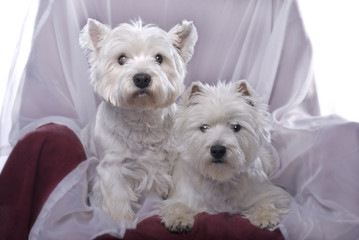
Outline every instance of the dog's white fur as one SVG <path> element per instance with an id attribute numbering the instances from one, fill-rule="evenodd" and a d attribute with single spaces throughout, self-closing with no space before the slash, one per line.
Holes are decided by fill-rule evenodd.
<path id="1" fill-rule="evenodd" d="M 174 188 L 170 193 L 168 199 L 164 201 L 160 209 L 162 219 L 168 229 L 172 231 L 186 231 L 192 228 L 195 215 L 200 212 L 208 212 L 212 214 L 222 212 L 228 212 L 232 214 L 241 214 L 250 220 L 252 224 L 263 228 L 275 225 L 279 223 L 281 215 L 288 213 L 291 197 L 287 192 L 271 183 L 268 176 L 275 166 L 274 158 L 270 151 L 269 114 L 266 106 L 245 80 L 226 84 L 221 82 L 215 87 L 195 82 L 183 95 L 176 114 L 174 127 L 178 149 L 181 154 L 174 167 Z M 218 148 L 212 146 L 221 146 L 225 148 L 225 152 L 218 155 Z"/>
<path id="2" fill-rule="evenodd" d="M 141 20 L 121 24 L 113 29 L 90 18 L 80 34 L 80 43 L 87 55 L 90 67 L 91 81 L 95 91 L 103 101 L 99 106 L 96 117 L 82 132 L 82 139 L 88 155 L 97 155 L 100 160 L 97 170 L 97 175 L 92 186 L 92 192 L 95 202 L 117 221 L 124 220 L 131 222 L 135 219 L 135 211 L 139 206 L 140 197 L 148 191 L 155 191 L 163 196 L 167 195 L 172 182 L 170 174 L 171 163 L 172 141 L 171 132 L 173 121 L 174 102 L 183 91 L 184 87 L 183 81 L 186 73 L 186 63 L 191 59 L 197 39 L 197 30 L 192 22 L 184 21 L 167 32 L 153 25 L 143 25 Z M 138 87 L 135 83 L 135 74 L 150 76 L 150 81 L 147 86 Z"/>

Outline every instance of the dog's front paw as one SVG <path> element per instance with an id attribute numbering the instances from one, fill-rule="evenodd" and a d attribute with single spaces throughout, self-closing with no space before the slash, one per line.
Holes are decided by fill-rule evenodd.
<path id="1" fill-rule="evenodd" d="M 196 214 L 196 212 L 191 209 L 183 203 L 177 202 L 178 203 L 174 203 L 166 205 L 167 206 L 162 207 L 160 216 L 167 229 L 172 232 L 180 232 L 178 233 L 186 232 L 190 231 L 193 227 L 194 223 L 194 218 Z"/>
<path id="2" fill-rule="evenodd" d="M 273 204 L 268 204 L 257 207 L 257 206 L 249 213 L 244 216 L 248 219 L 249 219 L 252 224 L 258 227 L 263 228 L 268 228 L 273 227 L 279 224 L 281 215 L 285 214 L 278 210 L 278 208 L 277 210 Z"/>

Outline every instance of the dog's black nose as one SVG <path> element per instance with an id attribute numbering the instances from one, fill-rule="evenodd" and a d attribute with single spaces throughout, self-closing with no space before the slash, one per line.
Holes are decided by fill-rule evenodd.
<path id="1" fill-rule="evenodd" d="M 211 146 L 210 151 L 212 156 L 217 160 L 221 158 L 225 155 L 226 151 L 226 147 L 221 145 L 213 145 L 215 146 Z"/>
<path id="2" fill-rule="evenodd" d="M 139 88 L 143 89 L 149 86 L 149 84 L 151 81 L 151 76 L 149 74 L 143 73 L 139 73 L 134 75 L 133 80 L 134 84 Z"/>

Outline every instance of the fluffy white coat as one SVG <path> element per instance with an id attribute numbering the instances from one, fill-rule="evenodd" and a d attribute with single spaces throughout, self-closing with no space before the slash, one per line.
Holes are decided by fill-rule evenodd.
<path id="1" fill-rule="evenodd" d="M 285 190 L 272 184 L 267 176 L 274 168 L 275 164 L 273 156 L 270 151 L 269 114 L 266 106 L 245 80 L 226 84 L 220 83 L 216 86 L 209 86 L 196 82 L 184 93 L 176 114 L 175 131 L 178 148 L 181 154 L 174 167 L 174 188 L 170 193 L 169 198 L 163 202 L 160 211 L 164 223 L 169 230 L 181 232 L 190 230 L 194 223 L 194 216 L 200 212 L 207 212 L 213 214 L 221 212 L 228 212 L 232 214 L 240 214 L 247 218 L 255 225 L 263 228 L 272 226 L 279 223 L 281 215 L 288 213 L 291 197 Z"/>
<path id="2" fill-rule="evenodd" d="M 192 22 L 184 21 L 167 32 L 153 25 L 143 25 L 139 19 L 131 24 L 123 23 L 113 29 L 90 18 L 80 34 L 80 43 L 87 55 L 90 67 L 91 81 L 95 91 L 103 101 L 99 106 L 96 117 L 82 132 L 82 139 L 88 154 L 99 156 L 100 162 L 97 168 L 97 176 L 90 189 L 96 203 L 117 221 L 124 220 L 131 222 L 135 219 L 135 212 L 140 205 L 139 200 L 146 192 L 154 191 L 162 196 L 166 196 L 172 183 L 170 174 L 173 143 L 171 135 L 173 119 L 174 102 L 184 89 L 183 82 L 186 72 L 186 64 L 191 58 L 197 38 L 197 31 Z"/>

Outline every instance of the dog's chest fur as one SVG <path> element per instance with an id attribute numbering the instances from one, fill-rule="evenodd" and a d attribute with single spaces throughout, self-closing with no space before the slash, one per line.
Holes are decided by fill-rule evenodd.
<path id="1" fill-rule="evenodd" d="M 123 153 L 130 152 L 135 155 L 147 155 L 152 153 L 157 154 L 161 152 L 166 152 L 170 149 L 171 136 L 170 132 L 172 127 L 172 122 L 171 109 L 162 110 L 144 110 L 140 111 L 115 108 L 106 103 L 102 103 L 99 109 L 96 120 L 95 129 L 95 134 L 97 149 L 100 156 L 112 152 Z"/>
<path id="2" fill-rule="evenodd" d="M 237 202 L 239 196 L 243 194 L 240 188 L 241 188 L 240 181 L 244 180 L 239 177 L 231 180 L 227 182 L 222 183 L 200 176 L 199 189 L 203 194 L 202 198 L 204 206 L 206 206 L 208 212 L 215 213 L 222 212 L 226 212 L 233 213 L 238 212 L 238 208 L 241 206 L 240 202 Z"/>
<path id="3" fill-rule="evenodd" d="M 170 178 L 169 173 L 171 165 L 171 160 L 172 138 L 170 132 L 172 128 L 172 122 L 171 109 L 165 110 L 138 111 L 115 108 L 104 102 L 99 107 L 94 128 L 96 146 L 96 150 L 100 159 L 100 163 L 97 170 L 102 171 L 107 175 L 111 174 L 112 170 L 118 169 L 112 173 L 116 175 L 120 174 L 126 178 L 131 187 L 138 195 L 145 191 L 154 190 L 163 196 L 167 195 L 170 182 Z"/>

